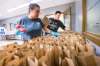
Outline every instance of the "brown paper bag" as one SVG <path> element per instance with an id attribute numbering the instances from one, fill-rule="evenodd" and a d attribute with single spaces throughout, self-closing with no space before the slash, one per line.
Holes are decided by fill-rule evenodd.
<path id="1" fill-rule="evenodd" d="M 76 59 L 78 66 L 97 66 L 96 63 L 95 56 L 90 54 L 85 54 L 87 55 L 80 56 L 76 56 Z"/>
<path id="2" fill-rule="evenodd" d="M 47 57 L 48 56 L 42 56 L 39 60 L 39 64 L 38 62 L 39 65 L 37 66 L 48 66 L 46 63 L 48 62 Z"/>
<path id="3" fill-rule="evenodd" d="M 39 59 L 43 56 L 45 55 L 45 50 L 42 48 L 38 48 L 37 50 L 36 48 L 35 55 L 37 59 Z"/>
<path id="4" fill-rule="evenodd" d="M 0 66 L 4 66 L 5 62 L 5 58 L 1 58 L 3 59 L 0 59 Z"/>
<path id="5" fill-rule="evenodd" d="M 55 66 L 54 61 L 55 61 L 54 58 L 55 60 L 54 56 L 55 58 L 54 53 L 55 53 L 54 50 L 50 49 L 52 50 L 49 50 L 46 54 L 47 59 L 46 64 L 49 66 Z"/>
<path id="6" fill-rule="evenodd" d="M 62 66 L 69 66 L 68 61 L 65 59 L 63 59 L 61 65 Z"/>
<path id="7" fill-rule="evenodd" d="M 38 61 L 35 57 L 34 60 L 29 57 L 27 58 L 28 64 L 28 66 L 38 66 Z"/>
<path id="8" fill-rule="evenodd" d="M 94 49 L 90 44 L 86 44 L 85 47 L 85 51 L 91 54 L 94 54 L 95 56 L 95 52 Z"/>
<path id="9" fill-rule="evenodd" d="M 69 65 L 70 66 L 75 66 L 73 60 L 70 58 L 65 58 L 67 61 Z"/>

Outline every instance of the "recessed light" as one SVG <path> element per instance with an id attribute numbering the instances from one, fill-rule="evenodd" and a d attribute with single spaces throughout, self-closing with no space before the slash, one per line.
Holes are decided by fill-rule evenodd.
<path id="1" fill-rule="evenodd" d="M 20 9 L 29 5 L 29 3 L 25 3 L 27 4 L 24 4 L 14 8 L 8 9 L 8 12 L 12 12 L 18 10 L 16 9 Z"/>
<path id="2" fill-rule="evenodd" d="M 23 4 L 19 6 L 14 8 L 8 9 L 8 12 L 12 12 L 22 8 L 26 7 L 31 3 L 36 3 L 40 1 L 43 1 L 41 0 L 31 0 L 29 3 Z"/>

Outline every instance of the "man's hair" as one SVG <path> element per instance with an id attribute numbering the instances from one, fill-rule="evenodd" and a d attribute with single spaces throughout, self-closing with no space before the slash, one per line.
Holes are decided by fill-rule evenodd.
<path id="1" fill-rule="evenodd" d="M 56 11 L 55 14 L 61 14 L 63 12 L 59 11 Z"/>
<path id="2" fill-rule="evenodd" d="M 35 3 L 31 3 L 29 6 L 29 13 L 32 9 L 33 10 L 36 8 L 40 8 L 40 6 L 39 5 Z"/>

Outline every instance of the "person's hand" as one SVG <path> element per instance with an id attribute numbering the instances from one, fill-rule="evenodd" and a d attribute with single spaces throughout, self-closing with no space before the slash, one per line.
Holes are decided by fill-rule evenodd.
<path id="1" fill-rule="evenodd" d="M 16 27 L 17 29 L 22 27 L 20 26 L 22 25 L 17 24 Z"/>
<path id="2" fill-rule="evenodd" d="M 27 32 L 28 31 L 24 28 L 19 28 L 19 31 L 23 32 Z"/>
<path id="3" fill-rule="evenodd" d="M 51 31 L 51 35 L 54 36 L 60 36 L 60 33 L 58 32 Z"/>
<path id="4" fill-rule="evenodd" d="M 66 27 L 65 30 L 66 31 L 70 30 L 71 29 Z"/>

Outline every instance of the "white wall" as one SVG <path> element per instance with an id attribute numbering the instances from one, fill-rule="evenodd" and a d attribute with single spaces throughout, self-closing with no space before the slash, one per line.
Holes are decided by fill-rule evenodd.
<path id="1" fill-rule="evenodd" d="M 0 19 L 2 19 L 14 16 L 22 14 L 27 13 L 29 2 L 28 1 L 30 0 L 5 0 L 7 1 L 3 0 L 0 0 L 0 12 L 1 16 L 0 14 Z M 44 9 L 57 6 L 65 4 L 68 4 L 74 1 L 75 0 L 41 0 L 37 2 L 41 7 L 41 9 Z M 10 9 L 11 9 L 14 8 L 14 10 L 10 12 L 7 11 Z M 36 1 L 38 0 L 34 0 L 32 1 Z"/>
<path id="2" fill-rule="evenodd" d="M 82 0 L 77 0 L 75 4 L 75 31 L 78 32 L 82 32 Z"/>
<path id="3" fill-rule="evenodd" d="M 1 25 L 5 24 L 6 26 L 7 31 L 10 31 L 10 25 L 11 23 L 16 24 L 17 17 L 12 17 L 14 18 L 11 18 L 1 21 L 0 24 Z"/>
<path id="4" fill-rule="evenodd" d="M 40 17 L 41 18 L 45 16 L 45 15 L 54 14 L 55 12 L 55 11 L 59 10 L 63 12 L 69 8 L 69 5 L 65 4 L 63 5 L 61 5 L 53 7 L 48 8 L 41 10 Z M 1 21 L 0 20 L 0 25 L 6 24 L 7 28 L 8 31 L 12 31 L 10 29 L 10 24 L 13 23 L 14 25 L 19 18 L 18 14 L 17 16 L 6 19 L 5 19 Z M 21 15 L 19 16 L 25 16 L 25 14 Z"/>
<path id="5" fill-rule="evenodd" d="M 27 12 L 27 8 L 23 8 L 23 9 L 16 10 L 13 12 L 9 12 L 7 11 L 13 8 L 15 8 L 19 6 L 28 2 L 28 0 L 0 0 L 0 19 L 2 19 L 14 16 L 22 14 Z"/>
<path id="6" fill-rule="evenodd" d="M 76 0 L 74 4 L 73 2 L 72 11 L 71 9 L 72 15 L 72 30 L 76 32 L 80 32 L 81 34 L 82 30 L 82 0 Z"/>
<path id="7" fill-rule="evenodd" d="M 76 21 L 75 23 L 75 18 L 76 14 L 75 16 L 75 11 L 76 7 L 75 9 L 75 3 L 72 3 L 71 8 L 71 27 L 73 31 L 75 31 L 75 27 L 76 27 L 75 25 Z"/>

